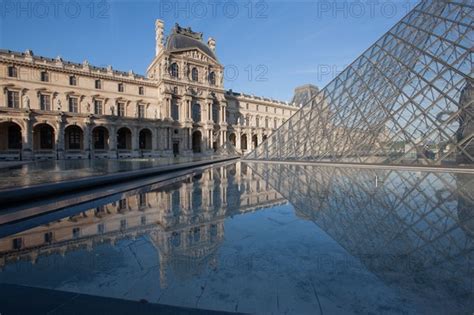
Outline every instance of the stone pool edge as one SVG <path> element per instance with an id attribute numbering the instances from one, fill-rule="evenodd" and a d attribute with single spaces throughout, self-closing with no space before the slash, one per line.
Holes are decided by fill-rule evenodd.
<path id="1" fill-rule="evenodd" d="M 72 180 L 68 180 L 55 183 L 48 183 L 25 187 L 13 188 L 0 190 L 0 204 L 6 205 L 16 202 L 26 202 L 31 201 L 37 198 L 42 198 L 74 191 L 89 189 L 104 185 L 115 184 L 120 181 L 124 182 L 152 176 L 208 165 L 240 159 L 240 157 L 233 156 L 217 159 L 191 162 L 167 165 L 131 171 L 122 172 L 111 174 L 95 176 Z"/>

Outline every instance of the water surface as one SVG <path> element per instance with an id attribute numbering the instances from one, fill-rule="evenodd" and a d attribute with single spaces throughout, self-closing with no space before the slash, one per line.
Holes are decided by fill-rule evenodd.
<path id="1" fill-rule="evenodd" d="M 417 314 L 471 314 L 474 310 L 473 288 L 474 268 L 474 176 L 463 174 L 361 169 L 277 164 L 238 163 L 209 170 L 163 189 L 153 190 L 142 189 L 125 193 L 119 200 L 90 209 L 83 209 L 75 215 L 0 239 L 0 260 L 3 265 L 0 282 L 127 299 L 206 309 L 268 314 L 370 313 Z"/>

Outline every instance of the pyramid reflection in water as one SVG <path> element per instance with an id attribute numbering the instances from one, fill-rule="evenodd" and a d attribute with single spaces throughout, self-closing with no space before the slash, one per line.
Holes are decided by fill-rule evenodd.
<path id="1" fill-rule="evenodd" d="M 276 163 L 250 163 L 249 165 L 294 206 L 298 215 L 314 222 L 342 246 L 352 255 L 358 258 L 373 272 L 387 283 L 397 284 L 417 293 L 431 291 L 443 291 L 449 288 L 449 292 L 442 292 L 447 299 L 474 294 L 474 176 L 469 174 L 418 172 L 411 171 L 362 169 L 343 167 L 339 168 L 313 165 L 296 165 Z"/>

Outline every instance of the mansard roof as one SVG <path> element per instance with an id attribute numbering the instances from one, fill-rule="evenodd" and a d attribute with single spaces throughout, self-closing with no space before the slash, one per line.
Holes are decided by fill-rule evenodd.
<path id="1" fill-rule="evenodd" d="M 176 50 L 195 49 L 197 48 L 210 57 L 217 61 L 217 59 L 213 51 L 209 47 L 209 46 L 202 41 L 202 33 L 193 32 L 190 28 L 183 28 L 176 24 L 168 38 L 166 45 L 166 49 L 171 52 Z"/>

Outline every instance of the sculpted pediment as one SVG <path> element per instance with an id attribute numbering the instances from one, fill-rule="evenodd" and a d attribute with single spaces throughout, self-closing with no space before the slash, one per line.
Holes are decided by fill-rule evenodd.
<path id="1" fill-rule="evenodd" d="M 173 53 L 176 55 L 183 56 L 190 59 L 195 60 L 202 62 L 209 63 L 216 65 L 218 64 L 214 59 L 210 57 L 198 48 L 194 49 L 193 49 L 181 51 L 177 53 Z"/>

